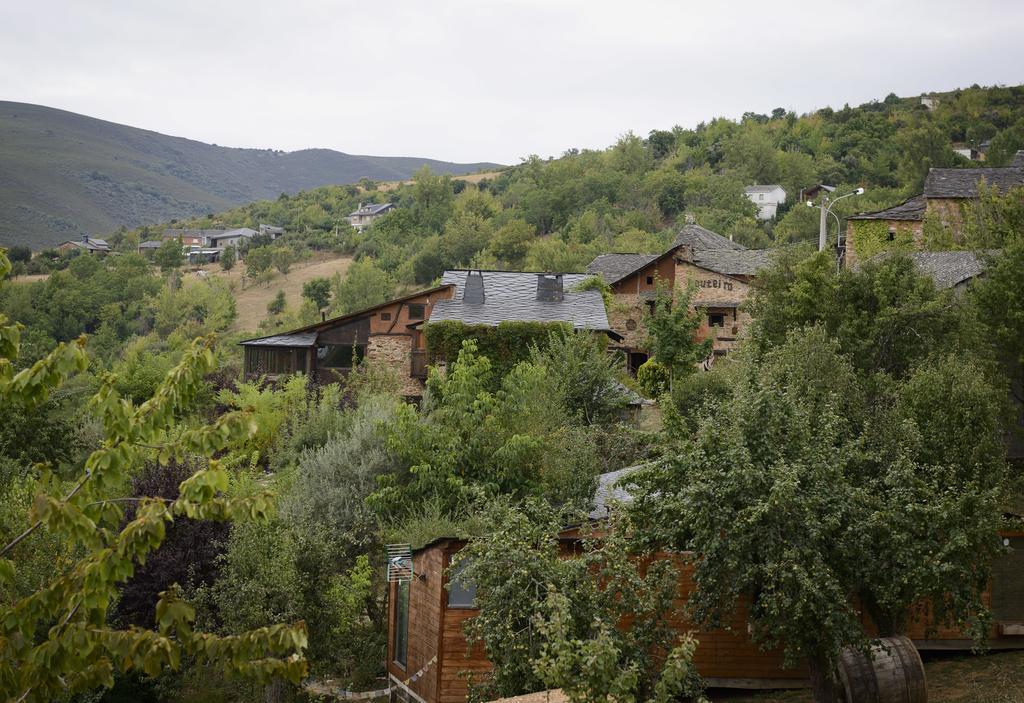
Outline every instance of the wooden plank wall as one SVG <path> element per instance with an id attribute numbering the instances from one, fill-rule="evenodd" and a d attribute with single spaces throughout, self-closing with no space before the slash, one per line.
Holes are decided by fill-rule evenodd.
<path id="1" fill-rule="evenodd" d="M 387 658 L 387 668 L 390 673 L 402 681 L 418 671 L 439 652 L 442 613 L 441 609 L 442 579 L 444 560 L 444 548 L 436 547 L 419 552 L 413 557 L 415 577 L 410 584 L 407 668 L 403 668 L 394 661 L 395 585 L 391 584 L 389 591 L 389 631 Z M 409 686 L 415 693 L 431 703 L 438 700 L 438 675 L 440 667 L 435 663 L 425 675 Z"/>

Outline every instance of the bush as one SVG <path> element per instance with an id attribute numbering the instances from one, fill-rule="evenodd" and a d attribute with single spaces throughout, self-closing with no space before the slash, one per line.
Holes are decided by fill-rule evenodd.
<path id="1" fill-rule="evenodd" d="M 670 374 L 668 368 L 653 359 L 649 359 L 637 369 L 636 379 L 646 397 L 657 398 L 663 395 L 668 391 L 670 382 Z"/>

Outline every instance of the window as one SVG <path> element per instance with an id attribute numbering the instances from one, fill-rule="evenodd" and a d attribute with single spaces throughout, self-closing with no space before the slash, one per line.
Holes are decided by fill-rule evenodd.
<path id="1" fill-rule="evenodd" d="M 409 318 L 415 320 L 422 320 L 425 316 L 425 304 L 411 304 L 408 306 L 409 314 Z"/>
<path id="2" fill-rule="evenodd" d="M 636 320 L 632 319 L 627 319 L 625 326 L 628 331 L 635 331 L 637 328 L 637 324 Z"/>
<path id="3" fill-rule="evenodd" d="M 382 312 L 379 318 L 383 321 L 390 321 L 391 319 L 391 313 L 389 312 Z"/>
<path id="4" fill-rule="evenodd" d="M 321 345 L 317 347 L 317 365 L 322 368 L 351 368 L 365 357 L 365 346 L 361 345 Z"/>
<path id="5" fill-rule="evenodd" d="M 393 652 L 395 662 L 404 668 L 407 666 L 408 654 L 408 630 L 409 608 L 409 591 L 410 585 L 408 581 L 403 581 L 395 585 L 396 599 L 395 603 Z"/>
<path id="6" fill-rule="evenodd" d="M 890 227 L 888 230 L 887 237 L 887 241 L 891 241 L 889 242 L 895 241 L 895 238 L 896 232 L 895 228 Z"/>
<path id="7" fill-rule="evenodd" d="M 655 314 L 656 304 L 656 300 L 648 300 L 644 302 L 647 307 L 650 314 L 653 315 Z"/>
<path id="8" fill-rule="evenodd" d="M 653 276 L 647 276 L 646 279 L 646 283 L 647 285 L 651 285 L 655 282 Z"/>
<path id="9" fill-rule="evenodd" d="M 764 199 L 764 194 L 759 194 L 758 197 L 758 199 L 763 201 Z"/>
<path id="10" fill-rule="evenodd" d="M 709 327 L 724 327 L 725 321 L 725 317 L 724 313 L 712 313 L 708 315 L 708 323 Z"/>
<path id="11" fill-rule="evenodd" d="M 464 582 L 460 580 L 462 573 L 468 565 L 467 560 L 461 560 L 457 565 L 450 567 L 448 574 L 448 586 L 449 590 L 448 599 L 448 606 L 455 608 L 475 608 L 475 596 L 476 588 L 475 584 Z"/>

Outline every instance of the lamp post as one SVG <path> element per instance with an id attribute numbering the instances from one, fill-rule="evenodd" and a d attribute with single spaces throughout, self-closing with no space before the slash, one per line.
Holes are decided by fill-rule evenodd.
<path id="1" fill-rule="evenodd" d="M 836 203 L 845 198 L 862 194 L 866 191 L 862 186 L 853 191 L 838 197 L 830 201 L 828 194 L 824 195 L 821 200 L 819 205 L 814 205 L 812 201 L 808 200 L 807 207 L 817 207 L 820 209 L 819 236 L 818 251 L 822 251 L 826 248 L 827 242 L 827 229 L 828 215 L 831 214 L 837 218 L 837 246 L 840 228 L 838 215 L 830 211 Z M 836 188 L 827 186 L 821 186 L 829 193 L 833 192 Z"/>

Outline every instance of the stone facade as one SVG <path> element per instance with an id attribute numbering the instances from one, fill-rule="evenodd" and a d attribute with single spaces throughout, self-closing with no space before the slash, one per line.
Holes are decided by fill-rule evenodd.
<path id="1" fill-rule="evenodd" d="M 869 259 L 883 251 L 898 250 L 915 251 L 923 248 L 923 220 L 853 220 L 847 220 L 846 246 L 844 261 L 845 267 L 851 267 L 862 261 Z"/>
<path id="2" fill-rule="evenodd" d="M 952 230 L 955 239 L 959 240 L 963 229 L 963 207 L 966 200 L 957 198 L 928 198 L 926 212 L 930 215 L 936 215 L 941 223 Z"/>
<path id="3" fill-rule="evenodd" d="M 692 302 L 693 308 L 705 308 L 705 318 L 701 327 L 698 331 L 698 338 L 705 339 L 711 335 L 714 339 L 713 349 L 716 355 L 723 355 L 734 348 L 751 320 L 750 314 L 739 310 L 739 306 L 746 301 L 749 293 L 749 283 L 734 277 L 707 270 L 690 262 L 676 261 L 676 285 L 684 290 L 693 283 L 696 287 Z"/>
<path id="4" fill-rule="evenodd" d="M 373 363 L 393 371 L 401 383 L 399 393 L 404 396 L 415 397 L 421 396 L 423 392 L 423 385 L 419 380 L 411 377 L 410 373 L 412 360 L 412 336 L 403 334 L 380 334 L 369 336 L 367 347 L 367 359 Z"/>

